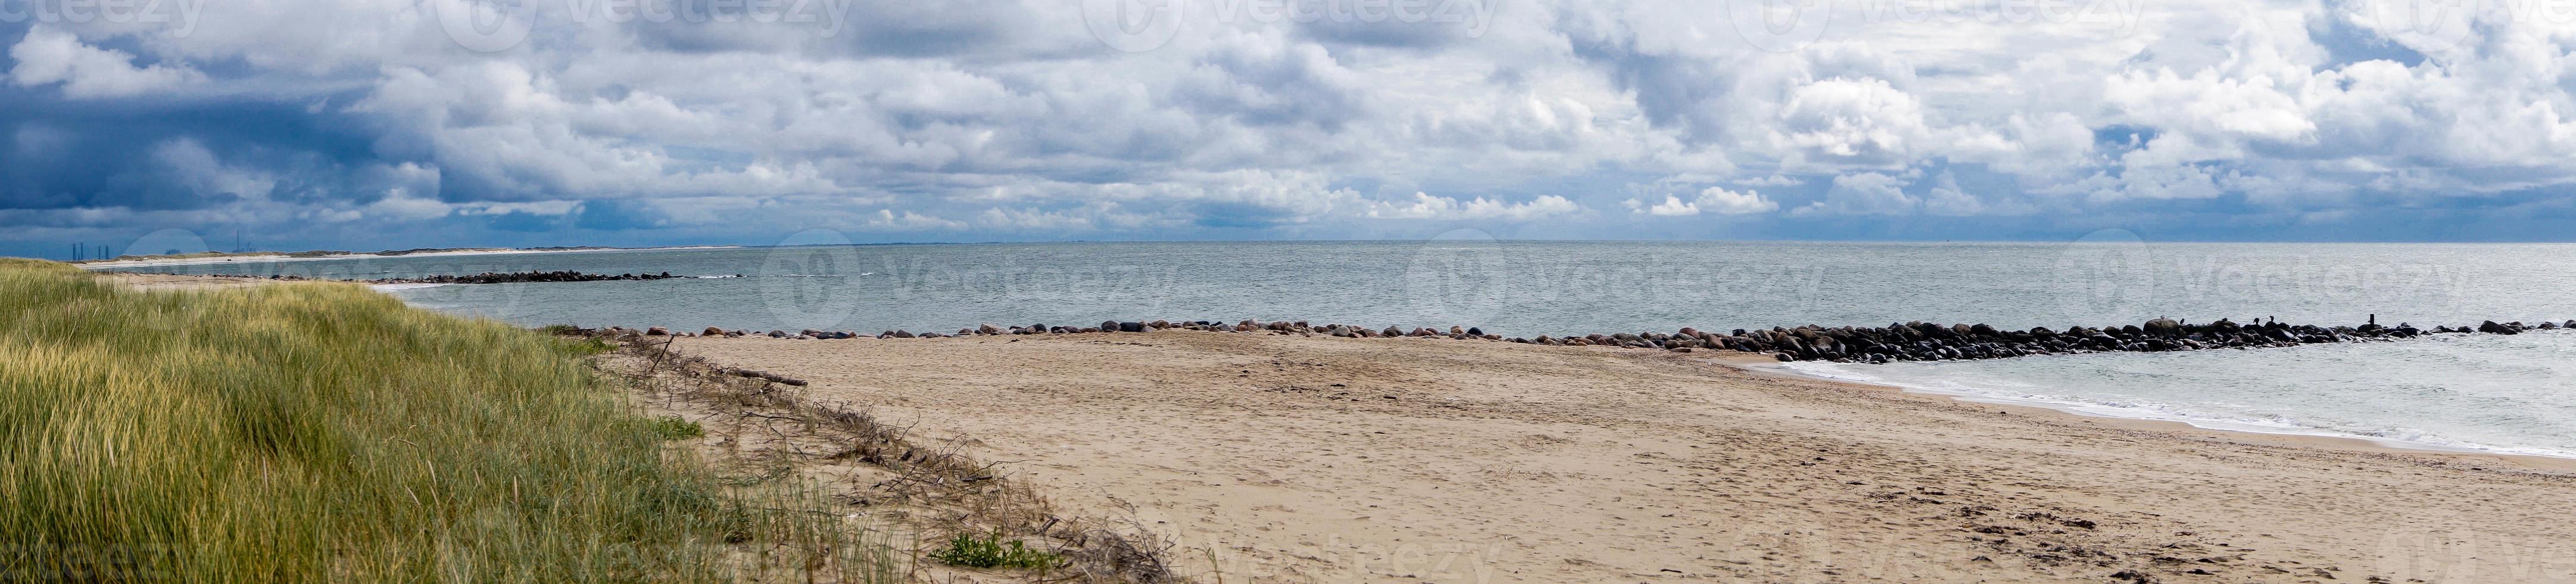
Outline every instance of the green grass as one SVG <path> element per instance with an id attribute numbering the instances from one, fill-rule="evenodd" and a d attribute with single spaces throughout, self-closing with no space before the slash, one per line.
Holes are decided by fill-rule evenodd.
<path id="1" fill-rule="evenodd" d="M 645 423 L 651 433 L 664 440 L 676 440 L 704 436 L 703 427 L 697 423 L 674 416 L 667 416 L 648 419 Z"/>
<path id="2" fill-rule="evenodd" d="M 62 264 L 0 259 L 0 503 L 0 581 L 345 582 L 497 582 L 720 581 L 781 572 L 841 581 L 887 581 L 896 578 L 882 543 L 838 515 L 819 513 L 820 497 L 794 488 L 728 489 L 695 460 L 664 446 L 683 426 L 637 416 L 621 400 L 621 390 L 588 370 L 580 359 L 598 348 L 497 324 L 432 314 L 352 284 L 299 284 L 210 291 L 143 292 L 124 289 Z"/>
<path id="3" fill-rule="evenodd" d="M 1001 568 L 1045 570 L 1061 566 L 1065 560 L 1061 555 L 1028 548 L 1019 540 L 1003 540 L 997 532 L 991 535 L 959 534 L 952 538 L 944 548 L 931 552 L 930 558 L 947 564 L 977 568 Z"/>

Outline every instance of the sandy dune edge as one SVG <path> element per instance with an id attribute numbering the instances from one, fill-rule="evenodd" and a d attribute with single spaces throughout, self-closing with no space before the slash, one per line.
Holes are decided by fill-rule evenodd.
<path id="1" fill-rule="evenodd" d="M 2032 581 L 2298 582 L 2367 580 L 2576 582 L 2576 474 L 2551 460 L 2406 453 L 1971 404 L 1845 384 L 1747 374 L 1704 355 L 1403 339 L 1335 339 L 1174 331 L 1148 334 L 843 341 L 680 338 L 678 350 L 812 380 L 818 399 L 842 398 L 892 420 L 917 419 L 924 437 L 949 438 L 1040 483 L 1061 504 L 1152 521 L 1187 547 L 1173 555 L 1211 581 L 1627 582 L 1688 579 L 1797 582 Z"/>

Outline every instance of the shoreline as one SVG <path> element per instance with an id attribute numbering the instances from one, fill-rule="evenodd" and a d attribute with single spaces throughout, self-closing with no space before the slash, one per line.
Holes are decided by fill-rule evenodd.
<path id="1" fill-rule="evenodd" d="M 2541 453 L 2504 451 L 2352 434 L 2321 428 L 2220 427 L 2203 423 L 2216 421 L 2129 416 L 2081 410 L 2084 404 L 2019 399 L 1919 388 L 1803 371 L 1768 354 L 1712 348 L 1696 355 L 1708 355 L 1708 360 L 1756 375 L 1787 377 L 1940 398 L 1957 402 L 2023 408 L 2086 420 L 2114 420 L 2152 424 L 2161 429 L 2186 429 L 2232 436 L 2254 436 L 2304 440 L 2310 443 L 2377 452 L 2394 452 L 2542 460 L 2576 469 L 2576 455 L 2562 456 Z M 989 326 L 961 329 L 956 334 L 940 333 L 866 335 L 812 331 L 780 337 L 742 330 L 726 331 L 726 337 L 763 336 L 792 340 L 969 338 L 988 336 L 1023 337 L 1012 330 Z M 263 283 L 265 279 L 199 275 L 118 273 L 135 285 L 160 288 L 188 287 L 188 281 L 213 281 L 228 285 Z M 702 333 L 654 327 L 650 330 L 608 327 L 599 331 L 611 335 L 669 336 L 676 338 L 710 338 Z M 1496 341 L 1497 336 L 1434 332 L 1426 335 L 1407 334 L 1352 338 L 1395 339 L 1485 340 L 1502 344 L 1527 344 Z M 449 283 L 371 283 L 356 281 L 380 292 L 453 285 Z M 1206 325 L 1156 321 L 1140 323 L 1143 331 L 1211 329 Z M 1287 331 L 1271 329 L 1218 329 L 1222 332 L 1244 330 L 1269 335 L 1339 336 L 1318 328 L 1302 334 L 1293 326 Z M 1081 332 L 1031 333 L 1026 336 L 1048 337 L 1102 334 Z M 1591 346 L 1625 350 L 1622 346 L 1605 343 Z M 1695 354 L 1683 349 L 1675 356 Z M 2051 355 L 2030 355 L 2016 358 L 2047 357 Z M 1120 337 L 1136 333 L 1108 333 Z M 1850 363 L 1829 363 L 1849 367 Z M 1348 327 L 1354 332 L 1364 327 Z"/>
<path id="2" fill-rule="evenodd" d="M 1990 407 L 2006 408 L 2031 414 L 2055 416 L 2071 420 L 2100 421 L 2141 429 L 2203 435 L 2238 442 L 2255 442 L 2368 453 L 2449 456 L 2512 461 L 2528 467 L 2576 472 L 2576 455 L 2562 456 L 2520 452 L 2507 452 L 2339 433 L 2321 429 L 2305 432 L 2204 426 L 2189 420 L 2123 416 L 2083 411 L 2075 405 L 2035 400 L 2022 400 L 1933 390 L 1816 374 L 1791 368 L 1782 363 L 1740 357 L 1715 359 L 1716 363 L 1754 375 L 1819 382 Z"/>
<path id="3" fill-rule="evenodd" d="M 186 258 L 157 258 L 102 260 L 66 263 L 92 271 L 119 268 L 206 265 L 241 263 L 245 264 L 385 258 L 582 253 L 604 252 L 738 249 L 743 246 L 678 246 L 673 247 L 620 248 L 532 249 L 468 249 L 410 252 L 390 250 L 379 252 L 333 252 L 327 255 L 299 256 L 281 252 Z"/>

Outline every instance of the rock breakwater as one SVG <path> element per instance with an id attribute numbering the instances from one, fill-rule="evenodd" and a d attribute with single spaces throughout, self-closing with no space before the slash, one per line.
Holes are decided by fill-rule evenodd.
<path id="1" fill-rule="evenodd" d="M 1713 332 L 1686 327 L 1672 333 L 1646 332 L 1505 338 L 1474 327 L 1374 327 L 1301 321 L 1107 321 L 1087 326 L 985 324 L 949 332 L 884 331 L 873 335 L 841 331 L 730 330 L 712 326 L 699 333 L 680 332 L 677 336 L 764 336 L 783 339 L 818 340 L 870 338 L 895 339 L 981 336 L 1139 333 L 1169 330 L 1372 338 L 1437 338 L 1566 346 L 1597 346 L 1681 352 L 1720 351 L 1766 354 L 1780 361 L 1810 360 L 1871 363 L 2007 358 L 2023 356 L 2109 352 L 2158 352 L 2397 340 L 2433 334 L 2517 334 L 2530 330 L 2576 328 L 2576 321 L 2531 323 L 2486 321 L 2476 325 L 2419 327 L 2408 324 L 2382 326 L 2373 321 L 2359 326 L 2292 325 L 2273 321 L 2240 324 L 2224 318 L 2199 325 L 2164 317 L 2137 324 L 2095 327 L 2071 326 L 2062 331 L 2044 327 L 2008 331 L 1983 324 L 1892 323 L 1882 327 L 1825 327 L 1813 325 Z M 646 330 L 612 327 L 592 332 L 613 335 L 659 336 L 675 334 L 658 327 Z"/>

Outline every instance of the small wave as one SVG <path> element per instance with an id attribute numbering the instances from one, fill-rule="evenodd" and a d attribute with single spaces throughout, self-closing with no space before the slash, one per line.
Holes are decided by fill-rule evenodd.
<path id="1" fill-rule="evenodd" d="M 1984 384 L 1973 385 L 1950 380 L 1896 380 L 1857 371 L 1847 365 L 1819 362 L 1795 362 L 1776 365 L 1779 369 L 1811 377 L 1895 387 L 1910 392 L 1942 395 L 1973 402 L 2036 407 L 2101 417 L 2179 422 L 2204 429 L 2256 433 L 2358 439 L 2389 446 L 2424 450 L 2526 455 L 2576 459 L 2576 452 L 2540 448 L 2496 446 L 2409 428 L 2372 429 L 2346 427 L 2277 414 L 2260 417 L 2237 417 L 2212 415 L 2169 404 L 2144 401 L 2075 397 L 2006 390 Z"/>
<path id="2" fill-rule="evenodd" d="M 406 290 L 450 286 L 455 284 L 441 283 L 393 283 L 389 284 L 375 284 L 369 285 L 369 288 L 380 291 L 391 291 Z"/>

